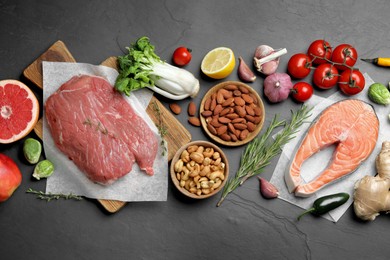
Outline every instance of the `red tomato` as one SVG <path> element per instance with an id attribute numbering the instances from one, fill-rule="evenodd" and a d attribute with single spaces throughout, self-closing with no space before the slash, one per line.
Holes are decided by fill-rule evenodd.
<path id="1" fill-rule="evenodd" d="M 360 71 L 356 70 L 352 70 L 348 69 L 349 70 L 346 70 L 340 75 L 338 84 L 342 92 L 343 92 L 347 95 L 354 95 L 360 92 L 364 89 L 365 84 L 365 80 L 363 75 Z"/>
<path id="2" fill-rule="evenodd" d="M 347 65 L 351 67 L 355 64 L 358 58 L 358 54 L 356 50 L 352 45 L 348 44 L 342 44 L 338 46 L 333 50 L 333 51 L 331 60 L 336 63 L 345 64 L 341 65 L 337 64 L 335 65 L 338 70 L 345 70 L 349 68 L 345 66 L 344 65 Z"/>
<path id="3" fill-rule="evenodd" d="M 318 87 L 322 89 L 329 89 L 333 87 L 337 84 L 339 76 L 338 71 L 333 64 L 326 63 L 318 66 L 315 70 L 313 74 L 313 83 Z"/>
<path id="4" fill-rule="evenodd" d="M 316 40 L 311 43 L 311 44 L 308 49 L 307 53 L 312 60 L 312 63 L 316 65 L 322 64 L 327 62 L 326 59 L 329 60 L 331 59 L 332 51 L 332 49 L 330 45 L 327 41 L 323 40 Z"/>
<path id="5" fill-rule="evenodd" d="M 303 53 L 298 53 L 293 55 L 290 59 L 288 63 L 288 71 L 290 75 L 294 78 L 301 79 L 309 75 L 309 74 L 311 70 L 311 58 L 307 55 Z"/>
<path id="6" fill-rule="evenodd" d="M 313 87 L 309 84 L 305 82 L 297 82 L 293 87 L 292 91 L 292 95 L 294 99 L 300 102 L 304 102 L 311 98 L 311 97 L 313 94 Z"/>
<path id="7" fill-rule="evenodd" d="M 172 59 L 175 64 L 179 66 L 183 66 L 188 64 L 191 60 L 192 56 L 191 53 L 191 49 L 189 49 L 183 46 L 181 46 L 176 49 L 173 54 Z"/>

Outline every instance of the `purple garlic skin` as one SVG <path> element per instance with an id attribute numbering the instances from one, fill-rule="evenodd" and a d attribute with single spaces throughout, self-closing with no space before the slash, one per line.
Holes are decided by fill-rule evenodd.
<path id="1" fill-rule="evenodd" d="M 259 177 L 258 178 L 260 182 L 260 192 L 263 197 L 267 199 L 273 199 L 278 197 L 279 196 L 279 192 L 277 188 L 272 184 L 263 178 Z"/>
<path id="2" fill-rule="evenodd" d="M 256 78 L 256 77 L 252 71 L 245 62 L 242 58 L 243 57 L 239 57 L 239 64 L 238 71 L 238 75 L 241 80 L 245 82 L 254 82 Z"/>
<path id="3" fill-rule="evenodd" d="M 277 71 L 280 59 L 279 57 L 273 60 L 263 63 L 262 64 L 259 60 L 266 57 L 275 52 L 275 50 L 271 47 L 267 45 L 261 45 L 256 48 L 254 56 L 254 65 L 259 72 L 265 75 L 269 75 Z"/>

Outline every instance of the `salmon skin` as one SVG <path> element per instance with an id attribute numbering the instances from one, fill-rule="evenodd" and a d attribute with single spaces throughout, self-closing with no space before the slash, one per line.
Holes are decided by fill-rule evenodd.
<path id="1" fill-rule="evenodd" d="M 369 104 L 363 101 L 355 99 L 350 99 L 337 102 L 327 108 L 318 115 L 307 131 L 293 158 L 290 166 L 285 175 L 285 182 L 290 193 L 294 192 L 296 196 L 302 197 L 306 197 L 310 196 L 328 184 L 345 176 L 356 170 L 370 155 L 374 149 L 378 138 L 379 128 L 379 121 L 373 107 Z M 313 180 L 307 183 L 303 183 L 300 173 L 302 165 L 307 159 L 324 148 L 332 145 L 336 145 L 331 161 L 326 169 Z"/>

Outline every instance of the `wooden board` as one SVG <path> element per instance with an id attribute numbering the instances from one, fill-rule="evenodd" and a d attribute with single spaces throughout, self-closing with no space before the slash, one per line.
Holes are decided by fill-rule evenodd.
<path id="1" fill-rule="evenodd" d="M 191 141 L 191 135 L 188 131 L 174 116 L 158 99 L 153 96 L 146 110 L 153 122 L 158 123 L 158 118 L 156 117 L 155 106 L 157 105 L 160 110 L 163 124 L 168 127 L 168 132 L 164 138 L 168 145 L 168 160 L 171 160 L 178 149 L 183 145 Z M 44 53 L 36 60 L 24 70 L 23 75 L 28 79 L 39 87 L 43 89 L 42 72 L 42 61 L 74 62 L 76 62 L 64 43 L 61 41 L 57 41 Z M 115 213 L 127 203 L 122 201 L 98 199 L 98 200 L 108 212 Z M 110 57 L 101 63 L 103 65 L 117 69 L 117 64 L 116 57 Z M 35 132 L 38 133 L 42 133 L 42 123 L 36 125 Z"/>

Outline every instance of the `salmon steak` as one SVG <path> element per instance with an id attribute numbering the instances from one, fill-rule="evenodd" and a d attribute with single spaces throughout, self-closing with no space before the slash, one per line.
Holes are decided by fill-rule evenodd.
<path id="1" fill-rule="evenodd" d="M 325 186 L 355 171 L 370 155 L 375 148 L 379 132 L 379 121 L 373 107 L 369 104 L 363 101 L 355 99 L 348 99 L 336 103 L 328 107 L 318 115 L 307 131 L 293 158 L 290 166 L 287 170 L 285 176 L 285 182 L 290 193 L 294 192 L 297 197 L 308 197 Z M 333 155 L 326 169 L 308 183 L 304 183 L 301 174 L 301 167 L 306 160 L 321 150 L 332 145 L 336 146 Z"/>

